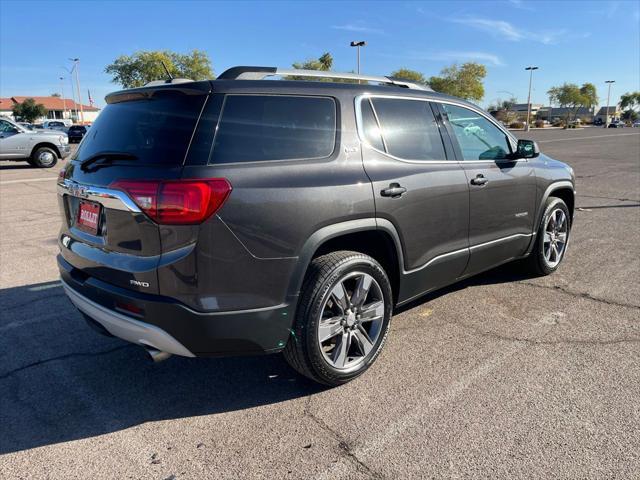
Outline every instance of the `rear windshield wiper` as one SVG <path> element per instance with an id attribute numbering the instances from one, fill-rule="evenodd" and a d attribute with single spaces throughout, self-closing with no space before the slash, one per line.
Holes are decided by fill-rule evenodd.
<path id="1" fill-rule="evenodd" d="M 80 166 L 82 170 L 86 170 L 89 166 L 97 161 L 102 159 L 109 160 L 136 160 L 139 158 L 135 155 L 127 152 L 111 151 L 103 151 L 95 154 L 82 161 Z"/>

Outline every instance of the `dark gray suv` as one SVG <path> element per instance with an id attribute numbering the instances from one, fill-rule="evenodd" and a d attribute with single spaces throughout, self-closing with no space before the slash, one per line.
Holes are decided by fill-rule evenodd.
<path id="1" fill-rule="evenodd" d="M 574 207 L 573 169 L 540 153 L 535 142 L 516 139 L 476 105 L 394 78 L 255 67 L 234 67 L 213 81 L 170 80 L 107 95 L 107 105 L 60 176 L 58 186 L 62 223 L 58 261 L 64 287 L 68 296 L 95 329 L 141 345 L 157 360 L 176 354 L 189 357 L 282 352 L 295 370 L 319 382 L 336 386 L 360 375 L 375 361 L 385 342 L 393 309 L 436 289 L 518 258 L 532 274 L 548 274 L 557 269 L 567 250 Z M 264 80 L 267 76 L 326 77 L 318 81 Z"/>

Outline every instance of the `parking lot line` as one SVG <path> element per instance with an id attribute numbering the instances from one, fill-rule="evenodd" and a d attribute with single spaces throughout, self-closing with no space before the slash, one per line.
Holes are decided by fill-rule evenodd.
<path id="1" fill-rule="evenodd" d="M 640 133 L 626 133 L 624 134 L 619 134 L 601 135 L 582 137 L 575 137 L 559 139 L 543 140 L 536 142 L 539 143 L 545 143 L 565 141 L 576 140 L 592 139 L 597 138 L 612 138 L 616 137 L 636 135 L 640 135 Z"/>
<path id="2" fill-rule="evenodd" d="M 54 176 L 50 176 L 52 177 L 46 177 L 30 179 L 22 179 L 12 180 L 0 181 L 0 185 L 16 184 L 21 183 L 41 182 L 46 181 L 53 181 L 58 177 Z"/>

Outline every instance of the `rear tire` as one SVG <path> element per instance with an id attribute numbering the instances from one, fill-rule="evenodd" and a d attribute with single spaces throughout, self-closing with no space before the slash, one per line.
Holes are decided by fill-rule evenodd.
<path id="1" fill-rule="evenodd" d="M 332 386 L 341 385 L 361 375 L 374 363 L 383 347 L 387 336 L 392 312 L 392 295 L 391 286 L 385 271 L 377 261 L 367 255 L 350 251 L 336 251 L 314 259 L 309 268 L 304 281 L 292 333 L 283 353 L 286 360 L 296 371 L 320 383 Z"/>
<path id="2" fill-rule="evenodd" d="M 58 156 L 56 152 L 51 148 L 47 147 L 40 147 L 33 152 L 30 163 L 35 166 L 39 168 L 51 168 L 55 166 L 58 160 Z"/>
<path id="3" fill-rule="evenodd" d="M 533 274 L 539 276 L 549 275 L 558 269 L 565 256 L 569 242 L 571 227 L 571 219 L 568 207 L 562 199 L 555 197 L 549 197 L 546 203 L 545 208 L 539 228 L 537 232 L 535 244 L 531 253 L 525 262 L 526 268 Z"/>

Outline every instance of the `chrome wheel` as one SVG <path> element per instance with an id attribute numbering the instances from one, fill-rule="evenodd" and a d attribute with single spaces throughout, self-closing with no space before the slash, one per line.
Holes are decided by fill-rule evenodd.
<path id="1" fill-rule="evenodd" d="M 370 275 L 363 272 L 352 272 L 339 280 L 329 292 L 322 308 L 322 312 L 318 327 L 318 340 L 322 354 L 327 363 L 336 369 L 345 370 L 355 368 L 376 352 L 374 348 L 381 333 L 384 320 L 385 310 L 384 298 L 379 283 Z"/>
<path id="2" fill-rule="evenodd" d="M 568 240 L 568 223 L 567 218 L 563 210 L 558 208 L 552 211 L 548 218 L 544 231 L 543 246 L 543 253 L 546 264 L 551 268 L 555 268 L 560 262 L 565 252 Z"/>
<path id="3" fill-rule="evenodd" d="M 45 150 L 42 151 L 37 154 L 37 160 L 39 164 L 43 166 L 47 166 L 55 162 L 55 156 L 52 152 Z"/>

